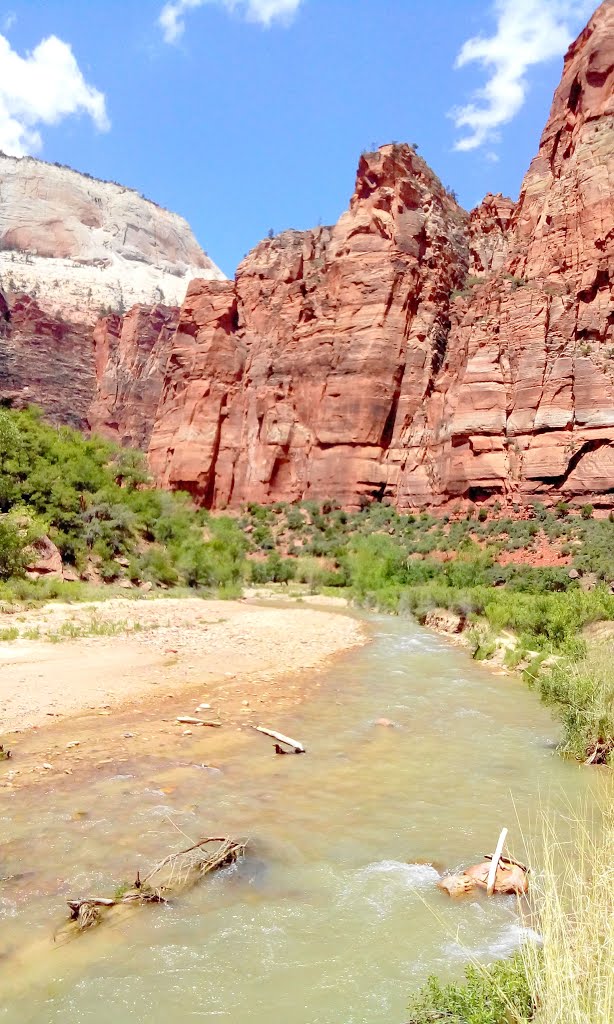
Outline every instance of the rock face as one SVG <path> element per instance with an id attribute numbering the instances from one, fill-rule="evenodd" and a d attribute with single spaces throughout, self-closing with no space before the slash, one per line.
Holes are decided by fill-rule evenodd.
<path id="1" fill-rule="evenodd" d="M 10 325 L 0 307 L 0 388 L 8 380 L 10 394 L 40 396 L 58 419 L 71 417 L 122 442 L 149 447 L 150 464 L 160 485 L 187 490 L 202 504 L 219 508 L 251 501 L 335 498 L 351 508 L 378 497 L 406 509 L 481 501 L 524 507 L 534 499 L 614 506 L 614 16 L 614 0 L 605 0 L 570 49 L 537 154 L 525 178 L 518 203 L 492 194 L 468 215 L 411 147 L 393 144 L 361 157 L 351 206 L 335 226 L 265 240 L 240 264 L 235 281 L 197 279 L 191 283 L 180 313 L 162 304 L 103 319 L 88 340 L 29 300 L 13 302 Z M 159 237 L 155 227 L 119 233 L 87 221 L 101 214 L 95 195 L 112 211 L 115 200 L 150 207 L 131 193 L 82 180 L 74 217 L 57 220 L 53 254 L 33 257 L 41 263 L 85 258 L 89 274 L 99 255 L 82 241 L 102 239 L 112 265 L 150 267 Z M 15 217 L 5 243 L 40 249 L 27 217 Z M 163 248 L 170 262 L 198 264 L 194 251 L 166 233 Z M 52 216 L 29 216 L 50 228 Z"/>
<path id="2" fill-rule="evenodd" d="M 564 71 L 538 151 L 523 184 L 518 203 L 491 195 L 468 218 L 409 147 L 389 146 L 362 158 L 350 208 L 335 227 L 282 235 L 259 245 L 240 266 L 235 284 L 192 283 L 169 360 L 150 447 L 151 464 L 161 484 L 188 489 L 202 502 L 213 505 L 332 496 L 349 506 L 371 497 L 387 497 L 399 508 L 442 506 L 451 501 L 589 499 L 610 507 L 614 490 L 614 357 L 612 283 L 614 251 L 614 4 L 609 0 L 600 7 L 565 58 Z"/>
<path id="3" fill-rule="evenodd" d="M 512 221 L 515 205 L 512 200 L 500 194 L 496 195 L 488 194 L 479 206 L 472 211 L 469 218 L 469 241 L 470 255 L 469 276 L 474 277 L 482 277 L 489 273 L 503 268 L 507 259 Z"/>
<path id="4" fill-rule="evenodd" d="M 10 305 L 0 295 L 0 397 L 17 408 L 32 404 L 38 404 L 52 422 L 68 424 L 79 429 L 85 429 L 87 425 L 87 413 L 94 396 L 96 383 L 91 328 L 83 324 L 71 324 L 42 310 L 35 300 L 26 295 L 16 294 Z"/>
<path id="5" fill-rule="evenodd" d="M 124 310 L 136 303 L 181 304 L 191 278 L 221 279 L 225 277 L 200 248 L 185 220 L 149 201 L 132 190 L 110 182 L 102 182 L 65 167 L 50 164 L 28 157 L 22 159 L 0 155 L 0 275 L 6 290 L 32 294 L 46 311 L 72 322 L 94 323 L 102 309 Z"/>
<path id="6" fill-rule="evenodd" d="M 361 157 L 351 208 L 335 226 L 303 233 L 289 232 L 261 243 L 240 266 L 235 283 L 213 284 L 195 281 L 189 289 L 170 357 L 150 449 L 151 465 L 161 484 L 188 490 L 204 503 L 220 506 L 246 501 L 292 500 L 310 495 L 335 497 L 347 505 L 388 492 L 403 464 L 406 429 L 428 397 L 430 385 L 445 353 L 451 292 L 462 285 L 468 268 L 467 217 L 420 157 L 408 146 L 392 145 Z"/>
<path id="7" fill-rule="evenodd" d="M 509 254 L 503 268 L 456 301 L 446 358 L 428 410 L 428 473 L 414 488 L 412 498 L 418 503 L 436 503 L 458 496 L 481 499 L 492 495 L 520 501 L 528 497 L 589 499 L 610 507 L 614 483 L 614 314 L 612 273 L 614 258 L 614 3 L 603 3 L 565 57 L 564 71 L 538 151 L 525 178 L 509 232 Z M 419 459 L 424 449 L 421 436 L 411 440 Z"/>
<path id="8" fill-rule="evenodd" d="M 136 306 L 124 317 L 113 315 L 101 319 L 94 328 L 93 336 L 96 376 L 95 397 L 87 413 L 88 425 L 91 430 L 125 446 L 147 449 L 164 379 L 164 375 L 179 314 L 178 308 L 158 305 L 152 307 Z"/>
<path id="9" fill-rule="evenodd" d="M 63 578 L 62 560 L 60 551 L 48 536 L 42 536 L 35 541 L 28 550 L 29 560 L 26 570 L 28 577 L 32 579 L 44 577 Z"/>

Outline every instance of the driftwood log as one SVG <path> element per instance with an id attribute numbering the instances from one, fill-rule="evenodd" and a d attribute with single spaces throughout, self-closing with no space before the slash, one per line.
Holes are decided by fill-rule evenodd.
<path id="1" fill-rule="evenodd" d="M 169 899 L 193 887 L 207 874 L 231 865 L 244 855 L 247 841 L 232 839 L 228 837 L 208 837 L 200 840 L 185 849 L 167 856 L 160 862 L 141 880 L 139 871 L 133 884 L 112 898 L 92 896 L 67 901 L 70 912 L 69 919 L 56 933 L 55 940 L 65 942 L 104 920 L 124 914 L 136 906 L 151 903 L 167 903 Z"/>
<path id="2" fill-rule="evenodd" d="M 260 726 L 252 726 L 256 731 L 268 736 L 277 741 L 275 745 L 275 752 L 278 754 L 288 753 L 288 751 L 283 750 L 280 744 L 290 747 L 292 752 L 296 754 L 301 754 L 306 752 L 305 748 L 299 741 L 295 740 L 290 737 L 273 730 Z"/>

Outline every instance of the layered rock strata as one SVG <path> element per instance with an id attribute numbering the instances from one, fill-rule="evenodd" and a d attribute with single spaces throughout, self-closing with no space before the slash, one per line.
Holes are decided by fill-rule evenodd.
<path id="1" fill-rule="evenodd" d="M 39 405 L 49 420 L 59 424 L 67 424 L 79 429 L 87 429 L 87 414 L 95 394 L 94 352 L 91 329 L 87 325 L 70 323 L 41 309 L 36 300 L 27 295 L 17 294 L 8 302 L 0 296 L 0 398 L 19 409 L 31 404 Z"/>
<path id="2" fill-rule="evenodd" d="M 180 317 L 151 440 L 150 461 L 160 483 L 185 488 L 208 505 L 332 496 L 351 506 L 366 498 L 387 497 L 399 508 L 439 506 L 458 499 L 516 502 L 563 497 L 611 505 L 614 488 L 614 357 L 612 285 L 614 258 L 614 4 L 604 3 L 565 57 L 564 71 L 537 154 L 524 181 L 518 203 L 491 195 L 468 218 L 409 147 L 389 146 L 362 158 L 349 210 L 334 227 L 302 233 L 289 232 L 259 245 L 240 267 L 234 284 L 193 283 Z"/>
<path id="3" fill-rule="evenodd" d="M 182 311 L 151 440 L 150 461 L 157 478 L 164 485 L 189 490 L 200 500 L 220 507 L 245 501 L 293 500 L 307 496 L 334 496 L 347 505 L 389 492 L 396 467 L 403 459 L 403 434 L 426 401 L 446 348 L 451 293 L 462 285 L 468 268 L 467 217 L 420 157 L 408 146 L 392 145 L 362 156 L 350 208 L 333 228 L 320 228 L 305 233 L 289 232 L 261 243 L 240 265 L 234 284 L 192 283 Z"/>
<path id="4" fill-rule="evenodd" d="M 411 147 L 394 144 L 362 156 L 350 207 L 335 226 L 304 232 L 289 231 L 260 243 L 239 267 L 235 281 L 193 280 L 180 313 L 160 305 L 102 321 L 88 342 L 66 336 L 40 358 L 58 362 L 56 395 L 39 374 L 37 388 L 58 419 L 71 415 L 122 442 L 148 447 L 151 466 L 160 485 L 188 490 L 201 504 L 220 508 L 245 502 L 334 497 L 350 508 L 381 497 L 406 510 L 480 500 L 524 507 L 536 499 L 614 506 L 614 156 L 614 0 L 606 0 L 570 49 L 537 154 L 525 178 L 518 203 L 491 194 L 468 216 Z M 13 390 L 20 395 L 37 370 L 35 355 L 15 343 L 41 311 L 18 303 L 10 325 L 0 319 L 0 387 L 3 353 L 11 352 Z M 68 403 L 74 373 L 76 398 Z M 54 335 L 49 322 L 41 334 Z"/>
<path id="5" fill-rule="evenodd" d="M 447 354 L 427 412 L 429 445 L 420 437 L 408 438 L 416 464 L 423 463 L 426 471 L 416 474 L 407 492 L 395 496 L 400 503 L 438 503 L 452 496 L 525 498 L 532 497 L 592 499 L 609 507 L 614 497 L 614 2 L 603 3 L 565 57 L 563 76 L 536 156 L 524 180 L 509 232 L 509 254 L 502 269 L 471 288 L 469 295 L 456 300 Z"/>

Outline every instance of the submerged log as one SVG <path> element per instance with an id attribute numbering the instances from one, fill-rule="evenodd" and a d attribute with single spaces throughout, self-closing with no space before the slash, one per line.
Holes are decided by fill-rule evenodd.
<path id="1" fill-rule="evenodd" d="M 282 744 L 291 748 L 296 753 L 306 753 L 305 747 L 300 742 L 273 730 L 260 726 L 253 726 L 254 729 L 259 732 L 272 738 L 279 742 L 276 746 L 276 753 L 280 753 L 282 751 L 277 750 L 277 745 Z"/>
<path id="2" fill-rule="evenodd" d="M 518 865 L 507 865 L 500 863 L 497 868 L 491 894 L 512 894 L 521 895 L 527 892 L 529 887 L 526 873 Z M 475 881 L 478 887 L 488 890 L 488 879 L 493 861 L 474 865 L 465 869 L 464 873 Z"/>
<path id="3" fill-rule="evenodd" d="M 68 942 L 77 935 L 109 918 L 124 914 L 135 906 L 150 903 L 167 903 L 170 897 L 176 896 L 197 884 L 205 875 L 233 864 L 243 856 L 248 842 L 227 837 L 210 837 L 201 839 L 187 848 L 167 856 L 160 862 L 141 880 L 139 871 L 133 885 L 114 898 L 94 897 L 67 901 L 70 909 L 69 920 L 56 932 L 55 941 Z M 214 850 L 207 849 L 211 844 L 218 844 Z"/>
<path id="4" fill-rule="evenodd" d="M 505 827 L 501 832 L 494 855 L 485 855 L 484 862 L 465 868 L 462 872 L 445 876 L 439 880 L 438 886 L 450 896 L 457 897 L 469 893 L 476 888 L 485 889 L 488 896 L 495 894 L 511 894 L 522 895 L 528 891 L 528 880 L 529 868 L 514 859 L 502 854 L 508 831 Z"/>

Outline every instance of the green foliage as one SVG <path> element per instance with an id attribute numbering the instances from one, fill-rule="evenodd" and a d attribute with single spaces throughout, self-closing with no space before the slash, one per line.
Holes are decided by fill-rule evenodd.
<path id="1" fill-rule="evenodd" d="M 399 578 L 405 564 L 404 554 L 400 545 L 390 537 L 382 534 L 375 534 L 358 540 L 349 554 L 348 563 L 352 584 L 358 595 L 362 596 L 383 590 L 391 582 Z"/>
<path id="2" fill-rule="evenodd" d="M 581 661 L 576 664 L 558 663 L 547 672 L 540 675 L 538 681 L 541 696 L 545 703 L 551 706 L 564 727 L 564 739 L 563 750 L 582 760 L 588 757 L 599 747 L 603 748 L 603 760 L 614 765 L 614 675 L 612 671 L 611 658 L 606 651 L 593 650 Z"/>
<path id="3" fill-rule="evenodd" d="M 226 517 L 214 518 L 194 508 L 189 495 L 158 492 L 149 486 L 143 454 L 122 449 L 98 438 L 87 439 L 71 428 L 53 428 L 43 423 L 36 408 L 20 412 L 0 409 L 0 513 L 17 510 L 51 537 L 58 546 L 64 560 L 81 568 L 92 556 L 103 580 L 110 583 L 122 576 L 126 563 L 128 577 L 134 581 L 146 580 L 169 587 L 183 582 L 192 587 L 216 588 L 234 586 L 244 577 L 247 542 L 236 522 Z M 31 539 L 31 531 L 16 528 L 13 517 L 0 514 L 0 580 L 20 575 L 25 564 L 24 548 Z M 270 516 L 266 509 L 259 517 L 264 521 Z"/>
<path id="4" fill-rule="evenodd" d="M 28 532 L 21 528 L 15 518 L 6 514 L 0 516 L 0 581 L 23 575 L 27 562 L 26 548 L 29 541 Z"/>
<path id="5" fill-rule="evenodd" d="M 436 977 L 430 977 L 426 983 L 412 999 L 408 1008 L 410 1016 L 407 1024 L 488 1024 L 522 1024 L 533 1019 L 534 1009 L 526 971 L 521 954 L 517 953 L 513 958 L 485 967 L 470 965 L 466 968 L 464 982 L 441 983 Z"/>

